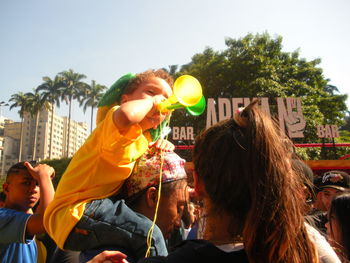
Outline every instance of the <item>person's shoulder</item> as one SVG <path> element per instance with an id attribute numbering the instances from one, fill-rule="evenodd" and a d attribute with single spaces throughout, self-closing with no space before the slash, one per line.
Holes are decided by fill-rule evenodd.
<path id="1" fill-rule="evenodd" d="M 15 217 L 24 217 L 26 218 L 30 216 L 30 214 L 27 214 L 23 212 L 12 209 L 6 208 L 0 208 L 0 219 L 10 218 Z"/>
<path id="2" fill-rule="evenodd" d="M 24 238 L 20 237 L 25 235 L 24 234 L 27 222 L 31 214 L 29 214 L 11 209 L 5 208 L 1 208 L 0 211 L 0 233 L 1 231 L 0 240 L 4 243 L 11 243 L 12 241 L 11 237 L 17 236 L 16 240 L 20 242 L 24 242 Z"/>
<path id="3" fill-rule="evenodd" d="M 247 263 L 248 261 L 244 250 L 242 250 L 231 252 L 225 252 L 221 250 L 211 243 L 207 241 L 203 240 L 188 240 L 181 243 L 175 248 L 174 252 L 170 253 L 167 257 L 158 257 L 148 258 L 144 260 L 140 261 L 140 263 L 157 263 L 166 262 L 170 263 L 185 262 L 183 263 L 192 262 L 230 262 Z"/>
<path id="4" fill-rule="evenodd" d="M 338 263 L 339 261 L 337 256 L 333 249 L 329 244 L 325 237 L 314 227 L 310 225 L 307 223 L 305 223 L 306 229 L 310 239 L 314 243 L 317 250 L 320 262 L 334 263 Z"/>

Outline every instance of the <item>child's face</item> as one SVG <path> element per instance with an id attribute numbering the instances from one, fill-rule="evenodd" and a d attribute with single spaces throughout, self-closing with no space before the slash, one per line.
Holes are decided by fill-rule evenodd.
<path id="1" fill-rule="evenodd" d="M 6 207 L 20 211 L 26 212 L 35 206 L 38 201 L 40 197 L 40 190 L 36 180 L 25 170 L 21 170 L 16 174 L 12 175 L 8 182 L 4 184 L 4 190 L 6 194 Z"/>
<path id="2" fill-rule="evenodd" d="M 166 99 L 172 95 L 172 89 L 168 83 L 164 79 L 156 77 L 153 77 L 144 82 L 130 94 L 124 94 L 126 100 L 135 100 L 146 99 L 148 98 L 153 99 L 155 105 Z M 160 114 L 158 110 L 154 107 L 146 116 L 141 122 L 140 124 L 142 127 L 146 127 L 146 129 L 155 128 L 166 118 L 167 114 Z"/>
<path id="3" fill-rule="evenodd" d="M 339 244 L 341 244 L 341 232 L 340 227 L 338 221 L 334 215 L 331 215 L 329 218 L 329 222 L 326 223 L 327 233 L 329 241 L 333 247 L 339 247 Z"/>

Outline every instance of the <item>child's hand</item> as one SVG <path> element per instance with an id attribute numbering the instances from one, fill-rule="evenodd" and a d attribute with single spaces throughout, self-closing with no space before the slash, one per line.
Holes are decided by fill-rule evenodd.
<path id="1" fill-rule="evenodd" d="M 167 152 L 171 152 L 174 151 L 175 147 L 172 143 L 166 140 L 160 139 L 157 140 L 157 141 L 149 143 L 149 148 L 155 148 L 155 149 Z"/>
<path id="2" fill-rule="evenodd" d="M 108 251 L 106 250 L 99 254 L 89 261 L 86 263 L 127 263 L 129 262 L 125 259 L 126 257 L 126 255 L 118 251 Z"/>
<path id="3" fill-rule="evenodd" d="M 32 166 L 29 162 L 25 162 L 24 164 L 26 167 L 28 171 L 35 180 L 39 181 L 40 178 L 45 177 L 50 177 L 51 179 L 55 176 L 55 172 L 54 168 L 46 164 L 40 164 L 35 167 Z"/>

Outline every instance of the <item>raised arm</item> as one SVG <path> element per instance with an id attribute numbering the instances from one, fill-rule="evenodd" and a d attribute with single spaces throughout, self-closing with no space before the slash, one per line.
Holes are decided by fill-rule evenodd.
<path id="1" fill-rule="evenodd" d="M 146 98 L 148 99 L 131 100 L 124 103 L 114 112 L 113 119 L 115 124 L 120 131 L 124 131 L 132 125 L 141 122 L 151 110 L 155 111 L 156 107 L 154 105 L 154 100 L 151 98 Z M 143 129 L 148 129 L 149 127 L 140 127 Z"/>
<path id="2" fill-rule="evenodd" d="M 39 186 L 40 192 L 40 202 L 35 212 L 29 219 L 27 223 L 26 234 L 30 236 L 46 232 L 43 225 L 43 218 L 45 210 L 48 205 L 52 200 L 54 195 L 54 188 L 50 177 L 54 174 L 54 170 L 51 166 L 44 164 L 40 164 L 34 168 L 32 167 L 30 163 L 26 162 L 25 165 L 31 175 L 37 182 Z"/>

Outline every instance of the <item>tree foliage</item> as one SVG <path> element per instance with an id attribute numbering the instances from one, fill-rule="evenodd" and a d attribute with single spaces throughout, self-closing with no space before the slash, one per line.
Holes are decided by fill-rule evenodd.
<path id="1" fill-rule="evenodd" d="M 270 105 L 274 103 L 276 97 L 302 97 L 303 112 L 307 125 L 304 133 L 305 138 L 295 140 L 296 143 L 312 143 L 321 142 L 316 133 L 316 124 L 331 124 L 342 126 L 347 108 L 345 103 L 347 95 L 338 94 L 337 88 L 329 84 L 330 80 L 325 78 L 322 70 L 319 66 L 321 59 L 316 59 L 309 61 L 299 56 L 299 50 L 288 52 L 282 51 L 282 37 L 271 38 L 268 33 L 254 35 L 250 34 L 240 39 L 227 38 L 225 42 L 227 47 L 224 51 L 216 51 L 209 47 L 202 52 L 194 55 L 191 62 L 181 67 L 179 74 L 191 74 L 201 82 L 205 98 L 234 97 L 269 97 Z M 200 118 L 190 116 L 184 111 L 174 111 L 173 125 L 180 126 L 194 126 L 197 133 L 205 127 L 206 117 L 204 113 Z M 305 150 L 305 157 L 319 158 L 320 152 L 311 148 Z"/>
<path id="2" fill-rule="evenodd" d="M 97 85 L 95 80 L 92 80 L 91 85 L 86 85 L 85 89 L 81 90 L 80 98 L 80 106 L 84 105 L 83 106 L 83 110 L 85 114 L 87 108 L 91 106 L 91 119 L 90 132 L 92 132 L 93 123 L 94 115 L 94 108 L 97 108 L 98 104 L 104 93 L 104 92 L 107 88 L 107 87 L 103 85 L 98 84 Z"/>
<path id="3" fill-rule="evenodd" d="M 55 176 L 52 181 L 55 188 L 56 190 L 59 181 L 69 164 L 71 160 L 71 158 L 62 158 L 60 159 L 44 160 L 40 162 L 47 164 L 51 166 L 55 169 Z"/>
<path id="4" fill-rule="evenodd" d="M 63 71 L 59 73 L 58 74 L 62 81 L 61 94 L 61 98 L 65 100 L 69 105 L 68 126 L 68 131 L 66 147 L 66 157 L 70 156 L 69 155 L 70 139 L 71 122 L 72 100 L 76 98 L 79 102 L 80 101 L 80 97 L 82 93 L 82 90 L 86 90 L 87 84 L 81 81 L 87 77 L 83 74 L 77 73 L 70 69 L 67 71 Z"/>

